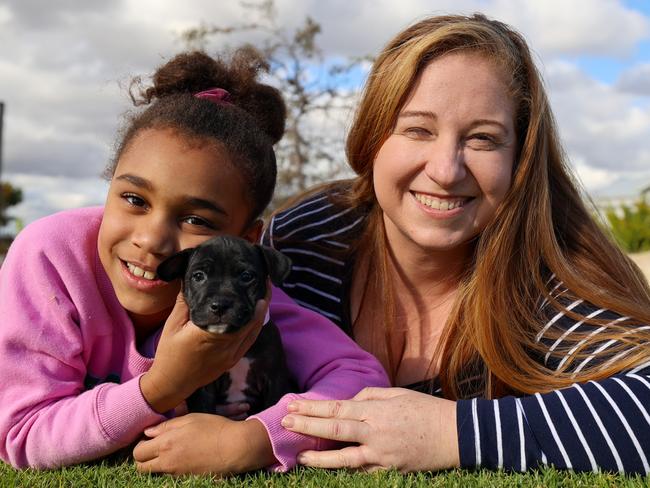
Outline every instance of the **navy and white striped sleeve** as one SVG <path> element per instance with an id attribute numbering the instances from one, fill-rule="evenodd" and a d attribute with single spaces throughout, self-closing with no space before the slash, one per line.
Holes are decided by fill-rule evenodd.
<path id="1" fill-rule="evenodd" d="M 546 464 L 577 471 L 610 471 L 650 474 L 650 362 L 639 367 L 602 381 L 577 384 L 565 389 L 520 398 L 508 397 L 495 400 L 478 399 L 460 400 L 457 405 L 460 458 L 462 467 L 482 467 L 520 471 Z"/>
<path id="2" fill-rule="evenodd" d="M 459 401 L 457 408 L 461 463 L 465 467 L 483 467 L 522 471 L 542 465 L 552 464 L 556 467 L 578 471 L 614 471 L 624 473 L 650 474 L 650 360 L 639 366 L 601 381 L 576 384 L 564 389 L 519 398 L 509 397 L 494 400 L 476 399 Z M 592 339 L 591 354 L 576 361 L 568 370 L 575 374 L 588 367 L 605 367 L 640 346 L 633 346 L 616 353 L 608 354 L 619 341 L 608 339 L 597 340 L 599 336 L 610 325 L 627 319 L 604 309 L 598 309 L 580 299 L 566 301 L 565 306 L 583 316 L 605 320 L 605 325 L 588 327 L 582 320 L 576 322 L 562 311 L 556 313 L 548 309 L 549 320 L 540 331 L 536 340 L 547 347 L 547 353 L 539 358 L 549 369 L 560 371 L 570 356 L 588 339 Z M 567 292 L 556 287 L 560 299 Z"/>

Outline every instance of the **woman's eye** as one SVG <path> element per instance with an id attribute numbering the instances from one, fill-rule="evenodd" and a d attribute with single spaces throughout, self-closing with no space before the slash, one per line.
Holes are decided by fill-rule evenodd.
<path id="1" fill-rule="evenodd" d="M 197 271 L 192 274 L 191 279 L 195 282 L 199 283 L 203 282 L 206 278 L 206 276 L 205 272 L 201 271 Z"/>
<path id="2" fill-rule="evenodd" d="M 420 127 L 416 126 L 414 127 L 409 127 L 404 130 L 405 134 L 411 137 L 420 138 L 427 137 L 431 136 L 431 131 L 423 127 Z"/>
<path id="3" fill-rule="evenodd" d="M 499 144 L 496 138 L 490 134 L 480 133 L 469 135 L 468 144 L 471 148 L 479 150 L 491 150 L 496 148 Z"/>
<path id="4" fill-rule="evenodd" d="M 132 206 L 137 207 L 145 207 L 146 203 L 144 199 L 143 199 L 137 195 L 128 193 L 124 193 L 126 194 L 122 194 L 122 198 L 126 201 Z"/>
<path id="5" fill-rule="evenodd" d="M 243 271 L 240 275 L 240 279 L 245 283 L 249 283 L 253 281 L 255 279 L 255 275 L 252 272 L 248 271 Z"/>

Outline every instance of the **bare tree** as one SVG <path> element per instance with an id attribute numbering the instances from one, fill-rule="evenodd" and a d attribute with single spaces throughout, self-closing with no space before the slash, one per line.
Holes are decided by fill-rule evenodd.
<path id="1" fill-rule="evenodd" d="M 278 25 L 274 0 L 262 0 L 258 2 L 240 2 L 245 15 L 250 21 L 228 26 L 204 25 L 184 31 L 182 38 L 187 47 L 206 50 L 210 41 L 219 40 L 222 47 L 229 37 L 241 33 L 255 34 L 260 40 L 252 43 L 263 55 L 270 65 L 269 83 L 277 87 L 284 95 L 288 110 L 285 136 L 275 149 L 278 159 L 278 185 L 272 206 L 276 206 L 289 197 L 317 183 L 349 175 L 343 149 L 344 130 L 342 122 L 351 111 L 359 91 L 358 82 L 359 74 L 369 57 L 351 58 L 339 63 L 326 60 L 316 41 L 322 26 L 308 15 L 299 27 L 291 31 Z"/>

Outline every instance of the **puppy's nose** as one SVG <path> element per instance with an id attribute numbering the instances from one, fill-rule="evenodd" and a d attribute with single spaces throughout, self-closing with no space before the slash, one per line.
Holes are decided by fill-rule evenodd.
<path id="1" fill-rule="evenodd" d="M 216 300 L 210 304 L 210 308 L 211 312 L 215 314 L 220 315 L 232 307 L 234 303 L 232 299 L 220 299 Z"/>

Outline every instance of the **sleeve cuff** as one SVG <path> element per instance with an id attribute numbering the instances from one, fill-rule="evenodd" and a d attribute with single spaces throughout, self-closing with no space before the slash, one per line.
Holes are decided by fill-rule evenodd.
<path id="1" fill-rule="evenodd" d="M 480 464 L 480 453 L 477 452 L 477 445 L 475 441 L 474 421 L 472 413 L 472 406 L 473 402 L 470 400 L 458 400 L 456 404 L 457 424 L 460 464 L 461 468 L 468 469 L 477 468 Z M 477 454 L 479 461 L 477 464 Z"/>
<path id="2" fill-rule="evenodd" d="M 287 413 L 287 405 L 292 401 L 298 399 L 326 399 L 320 395 L 307 393 L 301 394 L 290 393 L 282 397 L 277 404 L 249 418 L 259 420 L 264 426 L 267 431 L 277 463 L 268 467 L 269 471 L 280 472 L 285 472 L 295 467 L 297 463 L 296 459 L 299 453 L 306 450 L 322 450 L 333 449 L 341 445 L 337 442 L 297 433 L 285 429 L 281 424 L 282 419 Z"/>
<path id="3" fill-rule="evenodd" d="M 96 407 L 96 414 L 103 433 L 108 439 L 122 443 L 126 445 L 132 442 L 148 427 L 166 419 L 166 417 L 154 411 L 145 400 L 141 392 L 139 384 L 140 375 L 120 385 L 107 383 L 100 386 Z"/>
<path id="4" fill-rule="evenodd" d="M 509 396 L 494 400 L 476 398 L 469 400 L 461 400 L 457 402 L 457 422 L 460 462 L 462 468 L 474 468 L 503 469 L 507 471 L 524 471 L 539 466 L 540 461 L 544 464 L 542 452 L 537 441 L 530 433 L 526 416 L 517 398 Z"/>

